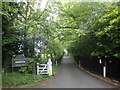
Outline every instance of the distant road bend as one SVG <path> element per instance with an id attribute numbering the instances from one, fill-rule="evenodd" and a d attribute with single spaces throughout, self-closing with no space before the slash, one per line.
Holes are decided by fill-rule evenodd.
<path id="1" fill-rule="evenodd" d="M 50 83 L 45 86 L 42 86 L 42 87 L 38 85 L 37 85 L 32 88 L 117 88 L 117 87 L 106 82 L 96 78 L 92 76 L 81 70 L 77 67 L 75 66 L 77 65 L 73 64 L 70 58 L 66 53 L 63 57 L 60 71 L 58 72 L 58 76 Z"/>

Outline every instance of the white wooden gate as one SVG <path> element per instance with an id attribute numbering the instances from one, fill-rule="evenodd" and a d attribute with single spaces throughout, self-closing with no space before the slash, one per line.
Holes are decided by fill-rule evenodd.
<path id="1" fill-rule="evenodd" d="M 48 64 L 41 64 L 37 63 L 37 75 L 40 74 L 48 74 L 47 65 Z"/>

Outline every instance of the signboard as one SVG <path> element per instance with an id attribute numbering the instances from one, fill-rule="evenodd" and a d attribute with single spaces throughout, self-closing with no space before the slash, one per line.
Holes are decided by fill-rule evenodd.
<path id="1" fill-rule="evenodd" d="M 42 42 L 38 41 L 40 42 L 35 42 L 34 47 L 36 52 L 39 53 L 43 53 L 42 46 Z"/>
<path id="2" fill-rule="evenodd" d="M 38 44 L 34 44 L 34 48 L 39 48 Z"/>
<path id="3" fill-rule="evenodd" d="M 27 57 L 26 59 L 24 55 L 20 54 L 21 55 L 17 55 L 15 58 L 15 59 L 12 60 L 12 67 L 17 67 L 28 66 L 28 61 Z"/>

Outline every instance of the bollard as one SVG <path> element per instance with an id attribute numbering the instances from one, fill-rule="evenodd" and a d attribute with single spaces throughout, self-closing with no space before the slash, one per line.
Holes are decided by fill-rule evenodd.
<path id="1" fill-rule="evenodd" d="M 103 70 L 103 77 L 106 77 L 106 67 L 104 65 Z"/>

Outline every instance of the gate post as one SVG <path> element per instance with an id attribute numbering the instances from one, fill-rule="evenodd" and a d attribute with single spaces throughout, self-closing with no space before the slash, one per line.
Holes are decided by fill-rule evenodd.
<path id="1" fill-rule="evenodd" d="M 39 63 L 37 63 L 37 76 L 39 73 Z"/>

